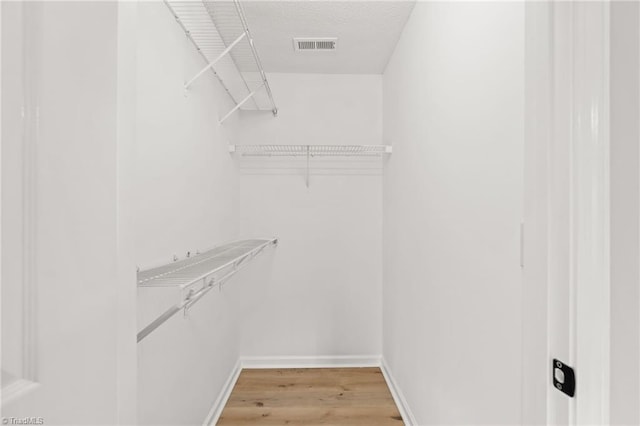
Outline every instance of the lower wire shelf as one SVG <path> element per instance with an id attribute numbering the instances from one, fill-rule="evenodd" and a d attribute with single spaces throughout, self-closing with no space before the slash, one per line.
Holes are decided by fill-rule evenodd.
<path id="1" fill-rule="evenodd" d="M 252 259 L 268 247 L 278 245 L 277 237 L 268 239 L 259 239 L 241 240 L 219 246 L 205 252 L 183 260 L 138 272 L 137 282 L 138 288 L 175 288 L 179 290 L 180 298 L 178 302 L 159 316 L 137 333 L 137 341 L 139 342 L 159 327 L 179 311 L 188 309 L 212 289 L 223 284 Z"/>

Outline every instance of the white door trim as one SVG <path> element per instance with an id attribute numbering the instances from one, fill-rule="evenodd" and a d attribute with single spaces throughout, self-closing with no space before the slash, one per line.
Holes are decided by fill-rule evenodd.
<path id="1" fill-rule="evenodd" d="M 37 148 L 39 136 L 39 117 L 38 76 L 41 71 L 40 61 L 40 24 L 41 8 L 38 4 L 26 2 L 12 8 L 9 14 L 18 28 L 11 35 L 16 37 L 20 54 L 19 63 L 14 64 L 22 73 L 21 80 L 13 83 L 19 85 L 19 101 L 17 97 L 10 105 L 11 116 L 15 117 L 20 107 L 21 122 L 13 124 L 20 130 L 10 134 L 13 140 L 3 140 L 3 146 L 11 144 L 20 150 L 20 173 L 12 176 L 20 187 L 20 200 L 12 200 L 21 206 L 22 222 L 12 224 L 19 228 L 19 235 L 10 238 L 3 234 L 3 245 L 14 248 L 11 261 L 20 265 L 20 274 L 2 285 L 15 286 L 21 294 L 21 299 L 12 301 L 20 306 L 20 317 L 10 319 L 17 324 L 12 332 L 19 334 L 20 347 L 4 349 L 17 351 L 21 360 L 19 371 L 12 371 L 17 376 L 16 381 L 2 389 L 2 407 L 21 398 L 39 387 L 37 367 L 38 363 L 37 352 L 37 248 Z M 5 253 L 5 263 L 9 254 Z"/>
<path id="2" fill-rule="evenodd" d="M 573 259 L 572 284 L 575 289 L 573 300 L 575 304 L 574 330 L 575 348 L 575 366 L 578 372 L 575 424 L 609 424 L 610 273 L 609 250 L 610 231 L 609 222 L 610 201 L 609 120 L 609 48 L 610 44 L 609 21 L 609 2 L 578 2 L 573 4 L 573 132 L 572 149 L 573 153 L 572 210 L 572 222 L 574 237 L 572 243 Z"/>
<path id="3" fill-rule="evenodd" d="M 542 2 L 527 5 L 527 25 L 525 181 L 525 224 L 526 228 L 523 306 L 523 423 L 572 424 L 609 424 L 609 289 L 609 2 Z M 551 381 L 551 361 L 555 356 L 576 368 L 577 379 L 576 396 L 572 400 L 553 388 Z M 546 358 L 538 349 L 546 345 Z"/>

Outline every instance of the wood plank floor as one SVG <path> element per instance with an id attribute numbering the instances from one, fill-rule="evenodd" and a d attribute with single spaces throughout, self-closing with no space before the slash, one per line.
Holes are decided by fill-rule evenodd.
<path id="1" fill-rule="evenodd" d="M 403 422 L 382 374 L 380 368 L 316 368 L 312 369 L 243 369 L 217 424 L 222 426 L 233 425 L 379 425 L 403 426 Z"/>

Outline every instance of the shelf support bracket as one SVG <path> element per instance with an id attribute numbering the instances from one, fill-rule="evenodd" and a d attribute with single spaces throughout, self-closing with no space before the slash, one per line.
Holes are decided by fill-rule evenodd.
<path id="1" fill-rule="evenodd" d="M 230 116 L 257 93 L 261 88 L 265 86 L 264 82 L 260 86 L 253 91 L 241 101 L 230 111 L 224 116 L 220 119 L 220 124 L 221 124 Z"/>
<path id="2" fill-rule="evenodd" d="M 210 69 L 226 55 L 232 50 L 234 46 L 240 42 L 247 35 L 246 30 L 234 41 L 216 58 L 206 66 L 184 85 L 184 89 L 186 90 L 201 76 Z"/>

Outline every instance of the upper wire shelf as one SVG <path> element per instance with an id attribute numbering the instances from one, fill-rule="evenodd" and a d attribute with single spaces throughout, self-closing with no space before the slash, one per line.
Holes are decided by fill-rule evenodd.
<path id="1" fill-rule="evenodd" d="M 392 154 L 392 146 L 388 145 L 271 145 L 266 144 L 262 145 L 229 145 L 229 153 L 237 153 L 245 157 L 306 157 L 306 163 L 305 183 L 308 189 L 310 185 L 310 180 L 311 158 L 324 157 L 381 157 Z"/>
<path id="2" fill-rule="evenodd" d="M 239 0 L 163 0 L 180 25 L 191 42 L 206 62 L 206 66 L 184 83 L 187 91 L 202 75 L 211 70 L 235 105 L 231 110 L 220 119 L 221 124 L 238 109 L 249 110 L 269 110 L 276 116 L 278 111 L 267 79 L 251 35 L 243 8 Z"/>
<path id="3" fill-rule="evenodd" d="M 168 264 L 138 272 L 137 279 L 138 287 L 171 287 L 179 289 L 181 294 L 178 303 L 170 308 L 141 330 L 136 337 L 138 342 L 147 336 L 174 315 L 182 309 L 186 310 L 199 300 L 208 292 L 216 286 L 220 286 L 224 283 L 252 259 L 268 247 L 277 245 L 277 238 L 261 239 L 242 240 L 226 244 L 188 258 Z"/>
<path id="4" fill-rule="evenodd" d="M 392 153 L 392 146 L 386 145 L 230 145 L 229 151 L 233 153 L 238 153 L 243 156 L 287 156 L 296 157 L 305 156 L 318 157 L 325 156 L 329 157 L 342 156 L 356 156 L 379 157 L 383 155 Z"/>

